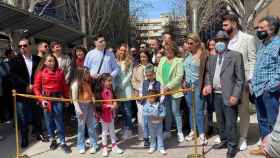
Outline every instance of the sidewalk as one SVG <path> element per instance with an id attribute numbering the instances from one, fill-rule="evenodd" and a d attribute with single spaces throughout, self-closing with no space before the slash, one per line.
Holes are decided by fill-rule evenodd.
<path id="1" fill-rule="evenodd" d="M 193 152 L 193 142 L 187 142 L 185 141 L 179 144 L 178 145 L 177 140 L 176 133 L 173 133 L 173 137 L 165 141 L 167 148 L 167 152 L 168 154 L 164 156 L 157 152 L 150 154 L 147 153 L 147 149 L 143 149 L 143 143 L 137 140 L 137 137 L 135 136 L 126 141 L 121 141 L 119 146 L 124 149 L 124 154 L 118 155 L 111 153 L 110 152 L 109 157 L 120 158 L 144 158 L 148 157 L 153 158 L 185 158 Z M 102 158 L 101 151 L 95 154 L 89 154 L 88 150 L 86 154 L 80 155 L 78 151 L 73 142 L 77 141 L 75 137 L 72 138 L 68 138 L 69 145 L 72 145 L 72 153 L 67 155 L 59 148 L 55 151 L 49 151 L 49 144 L 45 143 L 37 142 L 32 144 L 23 152 L 32 158 L 90 158 L 88 157 Z M 9 158 L 15 155 L 15 137 L 14 132 L 12 127 L 5 126 L 0 128 L 0 134 L 6 136 L 6 138 L 4 141 L 0 142 L 1 146 L 0 148 L 1 158 Z M 256 116 L 252 114 L 251 119 L 251 125 L 249 130 L 248 139 L 249 150 L 237 153 L 236 158 L 260 158 L 262 157 L 252 156 L 248 154 L 250 149 L 256 148 L 255 144 L 258 140 L 258 128 L 256 122 Z M 217 137 L 215 136 L 210 138 L 208 144 L 204 150 L 206 154 L 205 157 L 208 158 L 226 158 L 226 150 L 215 150 L 211 148 L 214 143 L 214 139 Z M 201 153 L 202 148 L 199 146 L 199 150 Z M 121 135 L 118 135 L 120 139 Z"/>

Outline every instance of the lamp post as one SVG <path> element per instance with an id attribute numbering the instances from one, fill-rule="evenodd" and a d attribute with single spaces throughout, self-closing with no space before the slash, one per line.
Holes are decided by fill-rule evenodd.
<path id="1" fill-rule="evenodd" d="M 197 12 L 199 4 L 200 4 L 200 0 L 190 0 L 190 3 L 192 11 L 192 30 L 194 33 L 198 33 L 198 27 L 197 23 L 198 24 L 197 22 L 198 16 Z"/>

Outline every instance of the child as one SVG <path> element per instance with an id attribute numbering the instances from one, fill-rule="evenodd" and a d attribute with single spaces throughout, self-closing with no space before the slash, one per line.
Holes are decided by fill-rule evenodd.
<path id="1" fill-rule="evenodd" d="M 144 68 L 146 80 L 144 80 L 139 90 L 139 94 L 140 96 L 144 96 L 148 95 L 148 91 L 151 90 L 155 90 L 160 91 L 161 87 L 160 86 L 160 82 L 156 81 L 155 76 L 154 66 L 151 64 L 149 64 Z M 143 125 L 144 131 L 144 147 L 149 147 L 149 135 L 148 120 L 146 116 L 142 116 L 144 121 L 144 127 Z M 144 106 L 146 102 L 146 99 L 142 100 L 141 101 L 141 105 Z"/>
<path id="2" fill-rule="evenodd" d="M 68 98 L 68 89 L 65 83 L 65 78 L 64 74 L 62 70 L 58 68 L 58 62 L 54 55 L 48 54 L 41 62 L 36 73 L 34 83 L 34 91 L 35 95 L 39 96 L 58 97 L 63 97 Z M 58 133 L 60 141 L 61 148 L 63 149 L 66 154 L 71 152 L 70 148 L 66 145 L 65 140 L 65 136 L 63 118 L 63 103 L 59 101 L 49 101 L 42 99 L 39 100 L 44 109 L 44 113 L 45 121 L 48 132 L 51 142 L 50 149 L 55 150 L 58 146 L 58 145 L 55 139 L 54 128 L 56 126 Z M 55 126 L 51 123 L 55 122 Z"/>
<path id="3" fill-rule="evenodd" d="M 163 135 L 163 118 L 164 118 L 166 113 L 165 108 L 162 103 L 159 102 L 159 97 L 149 97 L 147 100 L 146 104 L 144 106 L 144 110 L 143 108 L 144 115 L 148 117 L 148 121 L 149 131 L 151 138 L 150 150 L 147 152 L 152 153 L 157 149 L 163 154 L 167 154 L 164 148 Z M 160 91 L 153 90 L 149 90 L 148 95 L 154 95 L 159 93 Z"/>
<path id="4" fill-rule="evenodd" d="M 95 151 L 99 148 L 98 147 L 96 139 L 95 124 L 94 109 L 93 104 L 95 101 L 94 95 L 91 89 L 91 79 L 89 71 L 86 68 L 82 67 L 78 67 L 75 74 L 74 79 L 71 85 L 71 89 L 72 99 L 74 99 L 73 103 L 74 103 L 76 113 L 78 121 L 78 138 L 77 147 L 79 150 L 80 155 L 85 153 L 85 124 L 87 124 L 91 147 L 90 153 L 93 154 L 97 152 Z M 83 102 L 79 102 L 74 100 L 83 100 Z"/>
<path id="5" fill-rule="evenodd" d="M 108 155 L 107 136 L 108 131 L 109 133 L 111 138 L 112 146 L 112 151 L 118 154 L 122 154 L 123 152 L 123 150 L 118 147 L 116 143 L 116 139 L 114 123 L 114 111 L 117 107 L 117 103 L 116 102 L 106 101 L 107 102 L 103 102 L 101 106 L 101 115 L 102 135 L 102 140 L 103 150 L 102 155 L 105 157 L 109 156 Z M 112 82 L 112 77 L 109 73 L 105 73 L 103 74 L 102 74 L 100 79 L 102 88 L 100 94 L 99 94 L 102 100 L 109 100 L 115 98 L 113 97 Z"/>

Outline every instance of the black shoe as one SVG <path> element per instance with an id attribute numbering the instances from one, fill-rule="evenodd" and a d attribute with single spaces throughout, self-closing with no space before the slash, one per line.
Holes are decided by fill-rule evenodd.
<path id="1" fill-rule="evenodd" d="M 27 147 L 29 143 L 28 138 L 27 136 L 22 136 L 21 143 L 21 148 L 26 148 Z"/>
<path id="2" fill-rule="evenodd" d="M 56 150 L 58 148 L 58 144 L 57 144 L 56 140 L 53 140 L 51 141 L 50 150 Z"/>
<path id="3" fill-rule="evenodd" d="M 227 158 L 234 158 L 236 156 L 237 152 L 238 151 L 234 151 L 232 152 L 227 152 Z"/>
<path id="4" fill-rule="evenodd" d="M 40 134 L 36 136 L 36 138 L 39 142 L 41 140 L 43 142 L 49 142 L 49 141 L 48 137 L 43 134 Z"/>
<path id="5" fill-rule="evenodd" d="M 220 149 L 227 148 L 227 144 L 223 142 L 221 142 L 221 143 L 213 145 L 213 149 Z"/>
<path id="6" fill-rule="evenodd" d="M 150 143 L 149 144 L 149 139 L 148 138 L 144 138 L 144 147 L 149 147 Z"/>
<path id="7" fill-rule="evenodd" d="M 62 144 L 61 147 L 63 151 L 67 154 L 72 152 L 70 148 L 70 147 L 65 144 Z"/>

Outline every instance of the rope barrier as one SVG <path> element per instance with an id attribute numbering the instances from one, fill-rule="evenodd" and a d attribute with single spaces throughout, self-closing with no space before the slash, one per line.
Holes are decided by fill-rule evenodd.
<path id="1" fill-rule="evenodd" d="M 184 88 L 186 89 L 181 89 L 164 93 L 154 94 L 156 95 L 140 96 L 134 96 L 125 98 L 121 98 L 108 100 L 95 100 L 95 103 L 108 102 L 119 102 L 135 100 L 139 100 L 146 99 L 152 97 L 164 96 L 171 95 L 182 92 L 188 92 L 192 91 L 192 88 Z M 25 98 L 36 99 L 40 99 L 52 101 L 72 102 L 74 101 L 81 102 L 88 102 L 88 100 L 80 100 L 70 99 L 54 97 L 39 96 L 27 94 L 15 93 L 16 96 L 24 97 Z"/>

